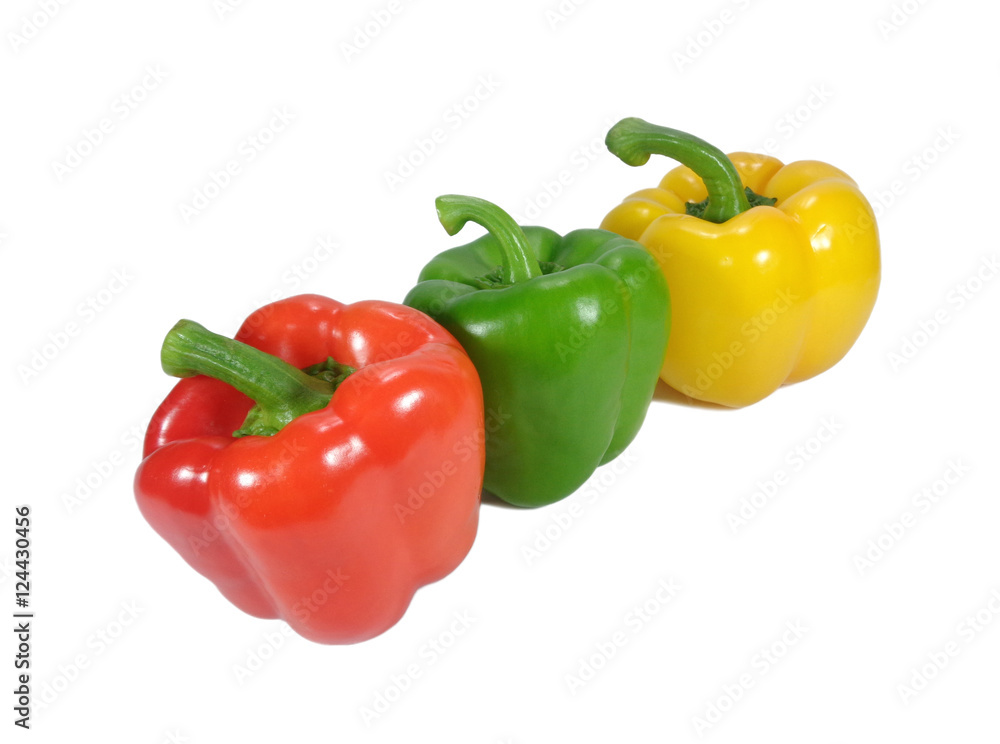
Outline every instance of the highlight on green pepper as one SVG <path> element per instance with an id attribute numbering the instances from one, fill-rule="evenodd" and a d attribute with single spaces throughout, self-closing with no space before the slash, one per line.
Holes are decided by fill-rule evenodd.
<path id="1" fill-rule="evenodd" d="M 480 374 L 487 418 L 495 423 L 487 428 L 484 488 L 510 504 L 532 507 L 553 503 L 575 492 L 597 468 L 621 454 L 637 435 L 653 396 L 669 333 L 670 301 L 666 283 L 654 259 L 640 244 L 602 229 L 580 229 L 563 236 L 543 227 L 521 227 L 497 205 L 475 197 L 451 195 L 436 200 L 439 219 L 449 234 L 454 235 L 469 221 L 482 225 L 489 233 L 465 246 L 444 251 L 426 265 L 403 303 L 429 314 L 456 337 L 468 353 Z"/>

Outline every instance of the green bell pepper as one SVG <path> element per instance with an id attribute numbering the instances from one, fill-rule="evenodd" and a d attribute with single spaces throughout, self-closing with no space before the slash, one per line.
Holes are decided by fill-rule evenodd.
<path id="1" fill-rule="evenodd" d="M 600 229 L 581 229 L 562 236 L 544 227 L 521 227 L 497 205 L 472 197 L 451 195 L 436 199 L 439 220 L 451 236 L 472 220 L 490 233 L 469 244 L 443 252 L 426 265 L 403 303 L 429 314 L 458 338 L 480 373 L 487 416 L 485 489 L 515 506 L 540 506 L 555 502 L 577 490 L 597 468 L 618 456 L 636 436 L 652 398 L 667 343 L 670 301 L 664 278 L 652 256 L 640 244 Z"/>

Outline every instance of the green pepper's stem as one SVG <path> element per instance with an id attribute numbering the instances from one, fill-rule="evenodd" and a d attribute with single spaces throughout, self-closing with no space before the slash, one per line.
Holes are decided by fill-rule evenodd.
<path id="1" fill-rule="evenodd" d="M 751 208 L 739 174 L 730 159 L 719 149 L 695 136 L 673 129 L 654 125 L 638 118 L 626 118 L 614 125 L 606 136 L 606 145 L 610 151 L 628 165 L 639 166 L 647 162 L 651 154 L 661 154 L 672 158 L 693 170 L 703 181 L 708 193 L 708 203 L 701 218 L 717 223 L 722 223 Z"/>
<path id="2" fill-rule="evenodd" d="M 445 195 L 437 198 L 435 202 L 439 220 L 449 234 L 454 236 L 467 222 L 472 221 L 486 228 L 499 244 L 504 258 L 501 267 L 502 279 L 505 284 L 513 284 L 543 275 L 537 257 L 521 228 L 513 218 L 493 203 L 475 197 L 456 195 Z"/>
<path id="3" fill-rule="evenodd" d="M 333 395 L 336 386 L 322 379 L 311 376 L 280 359 L 241 342 L 213 333 L 194 321 L 181 320 L 173 327 L 164 340 L 161 352 L 162 367 L 167 374 L 177 377 L 188 377 L 203 374 L 229 384 L 256 402 L 243 428 L 233 435 L 240 436 L 247 434 L 272 435 L 298 416 L 326 407 Z"/>

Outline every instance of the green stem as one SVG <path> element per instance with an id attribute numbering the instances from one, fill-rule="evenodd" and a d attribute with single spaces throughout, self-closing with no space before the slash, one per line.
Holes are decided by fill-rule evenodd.
<path id="1" fill-rule="evenodd" d="M 311 376 L 278 358 L 236 340 L 213 333 L 194 321 L 181 320 L 173 327 L 164 340 L 161 352 L 162 367 L 167 374 L 177 377 L 189 377 L 202 374 L 222 381 L 243 393 L 257 403 L 244 424 L 233 436 L 242 436 L 247 434 L 272 435 L 299 416 L 326 407 L 337 386 L 319 377 Z"/>
<path id="2" fill-rule="evenodd" d="M 437 198 L 435 202 L 439 219 L 449 235 L 456 235 L 470 220 L 482 226 L 498 241 L 502 253 L 501 278 L 504 283 L 510 285 L 543 275 L 538 260 L 521 227 L 502 209 L 488 201 L 474 197 L 457 195 L 445 195 Z"/>
<path id="3" fill-rule="evenodd" d="M 606 144 L 610 151 L 628 165 L 639 166 L 647 162 L 651 154 L 658 154 L 670 157 L 693 170 L 703 181 L 708 193 L 708 201 L 702 218 L 715 223 L 722 223 L 751 208 L 739 174 L 732 162 L 721 150 L 695 136 L 676 130 L 651 124 L 639 118 L 626 118 L 614 125 L 607 135 Z"/>

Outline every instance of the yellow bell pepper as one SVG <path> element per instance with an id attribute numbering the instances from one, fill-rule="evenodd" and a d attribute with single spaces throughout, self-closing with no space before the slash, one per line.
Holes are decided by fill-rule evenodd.
<path id="1" fill-rule="evenodd" d="M 816 161 L 799 161 L 785 165 L 771 156 L 743 153 L 727 155 L 706 142 L 685 133 L 630 118 L 617 123 L 606 136 L 608 149 L 630 166 L 643 165 L 651 154 L 664 154 L 684 164 L 668 173 L 657 188 L 638 191 L 609 213 L 600 227 L 641 242 L 657 260 L 667 280 L 672 304 L 672 326 L 660 378 L 687 397 L 734 407 L 756 403 L 784 384 L 804 380 L 825 371 L 841 359 L 856 341 L 872 311 L 880 281 L 879 236 L 873 210 L 851 178 L 835 167 Z"/>

